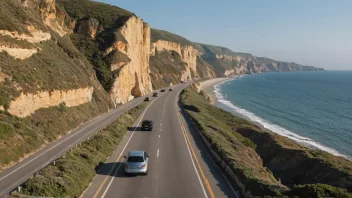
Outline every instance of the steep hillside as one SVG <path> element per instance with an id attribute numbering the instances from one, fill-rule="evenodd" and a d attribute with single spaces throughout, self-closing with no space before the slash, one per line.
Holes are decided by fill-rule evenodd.
<path id="1" fill-rule="evenodd" d="M 155 88 L 160 88 L 159 85 L 166 85 L 170 83 L 170 82 L 174 84 L 180 82 L 180 80 L 186 80 L 200 77 L 205 78 L 214 77 L 216 75 L 211 66 L 206 63 L 200 59 L 198 50 L 194 48 L 193 44 L 188 40 L 178 35 L 162 30 L 152 29 L 151 32 L 151 59 L 150 66 L 151 70 L 152 82 Z M 165 73 L 161 73 L 159 69 L 156 69 L 161 65 L 165 66 L 164 71 L 169 71 L 168 78 L 164 78 Z M 164 55 L 171 56 L 179 56 L 182 62 L 176 61 L 172 58 L 160 57 Z M 174 68 L 181 68 L 181 69 L 174 73 Z M 185 65 L 185 67 L 181 67 L 181 65 Z M 157 62 L 154 60 L 158 60 Z"/>
<path id="2" fill-rule="evenodd" d="M 234 182 L 244 197 L 260 196 L 269 195 L 273 197 L 282 197 L 286 195 L 290 197 L 351 197 L 352 188 L 352 162 L 342 157 L 338 157 L 326 152 L 318 150 L 314 150 L 301 145 L 294 141 L 257 126 L 242 118 L 232 115 L 232 114 L 210 104 L 206 99 L 206 94 L 203 92 L 197 93 L 196 89 L 186 88 L 181 95 L 181 101 L 188 116 L 208 143 L 204 143 L 211 148 L 210 154 L 216 153 L 218 157 L 213 156 L 214 160 L 218 162 L 224 171 Z M 232 173 L 228 171 L 229 167 L 232 171 Z"/>
<path id="3" fill-rule="evenodd" d="M 309 66 L 305 66 L 294 63 L 276 61 L 268 58 L 254 56 L 251 54 L 238 52 L 234 52 L 227 48 L 216 46 L 192 42 L 178 35 L 163 30 L 151 29 L 151 61 L 150 63 L 152 82 L 155 88 L 160 88 L 159 86 L 165 86 L 171 82 L 175 83 L 181 80 L 185 80 L 198 77 L 203 78 L 207 78 L 228 76 L 240 74 L 246 74 L 266 72 L 304 71 L 317 71 L 322 69 Z M 175 73 L 172 68 L 176 68 L 181 67 L 177 64 L 183 64 L 183 63 L 175 61 L 171 58 L 164 57 L 160 57 L 164 50 L 170 54 L 178 54 L 185 65 L 187 66 Z M 166 75 L 156 68 L 163 64 L 165 66 L 164 71 L 170 71 L 168 79 L 163 77 Z M 169 76 L 173 76 L 174 77 L 170 80 Z M 160 61 L 155 62 L 156 58 Z"/>
<path id="4" fill-rule="evenodd" d="M 16 1 L 12 0 L 1 0 L 0 5 L 0 169 L 13 162 L 38 149 L 44 144 L 53 140 L 79 125 L 108 110 L 111 105 L 109 97 L 96 79 L 94 69 L 87 60 L 74 46 L 69 37 L 70 29 L 65 25 L 66 17 L 62 10 L 56 6 L 54 0 L 45 0 L 41 1 L 33 0 Z"/>
<path id="5" fill-rule="evenodd" d="M 141 96 L 152 91 L 152 87 L 149 74 L 150 32 L 149 25 L 143 22 L 144 21 L 131 13 L 118 7 L 96 2 L 85 0 L 58 0 L 59 5 L 64 9 L 74 23 L 74 30 L 71 36 L 74 43 L 85 55 L 89 61 L 93 64 L 99 80 L 107 91 L 109 92 L 112 100 L 116 103 L 124 103 L 135 97 Z"/>
<path id="6" fill-rule="evenodd" d="M 321 183 L 343 188 L 347 189 L 350 192 L 352 192 L 352 162 L 342 157 L 335 156 L 329 153 L 322 151 L 309 149 L 306 147 L 300 145 L 296 142 L 285 137 L 273 133 L 269 131 L 264 131 L 253 128 L 246 128 L 239 126 L 235 130 L 242 135 L 252 140 L 257 145 L 256 150 L 263 160 L 265 166 L 269 168 L 276 177 L 280 178 L 282 183 L 288 186 L 292 187 L 299 184 L 304 184 Z"/>
<path id="7" fill-rule="evenodd" d="M 195 47 L 201 54 L 201 58 L 205 60 L 215 68 L 216 72 L 226 76 L 242 74 L 246 74 L 266 72 L 275 72 L 298 71 L 319 71 L 324 69 L 309 66 L 305 66 L 294 63 L 277 61 L 268 58 L 262 57 L 257 57 L 250 54 L 245 53 L 233 52 L 227 48 L 209 45 L 197 43 L 192 43 Z"/>

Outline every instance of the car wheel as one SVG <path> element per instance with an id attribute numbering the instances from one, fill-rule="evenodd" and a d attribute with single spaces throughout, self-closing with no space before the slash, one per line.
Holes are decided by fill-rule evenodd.
<path id="1" fill-rule="evenodd" d="M 144 174 L 144 175 L 148 175 L 148 169 Z"/>

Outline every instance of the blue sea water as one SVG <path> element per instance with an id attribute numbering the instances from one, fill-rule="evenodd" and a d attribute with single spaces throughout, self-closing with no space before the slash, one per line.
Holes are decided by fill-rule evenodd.
<path id="1" fill-rule="evenodd" d="M 346 157 L 352 159 L 352 71 L 327 71 L 325 72 L 298 72 L 276 73 L 265 73 L 240 76 L 233 79 L 214 86 L 214 91 L 218 99 L 217 105 L 220 107 L 258 123 L 278 134 L 283 135 L 303 144 L 324 150 L 337 155 L 341 155 Z"/>

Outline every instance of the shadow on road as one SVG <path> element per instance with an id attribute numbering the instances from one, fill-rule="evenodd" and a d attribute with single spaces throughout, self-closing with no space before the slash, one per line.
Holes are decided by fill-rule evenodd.
<path id="1" fill-rule="evenodd" d="M 128 127 L 128 131 L 134 132 L 132 131 L 139 132 L 152 132 L 149 130 L 143 130 L 142 127 Z"/>
<path id="2" fill-rule="evenodd" d="M 116 162 L 104 163 L 102 161 L 96 169 L 96 174 L 102 175 L 106 175 L 116 177 L 135 177 L 139 175 L 125 175 L 124 170 L 124 163 L 120 162 Z M 116 172 L 117 168 L 119 170 Z"/>

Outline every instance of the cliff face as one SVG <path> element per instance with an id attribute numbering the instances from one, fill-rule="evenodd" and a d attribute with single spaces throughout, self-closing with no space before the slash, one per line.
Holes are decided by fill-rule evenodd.
<path id="1" fill-rule="evenodd" d="M 225 70 L 224 76 L 243 74 L 247 74 L 267 72 L 277 72 L 300 71 L 318 71 L 322 69 L 309 66 L 305 66 L 294 63 L 286 62 L 281 62 L 273 60 L 266 58 L 252 56 L 248 57 L 238 56 L 231 56 L 219 54 L 216 54 L 216 59 L 221 61 L 228 62 L 233 65 L 233 69 Z"/>
<path id="2" fill-rule="evenodd" d="M 310 66 L 305 66 L 294 63 L 277 61 L 270 59 L 262 57 L 257 57 L 250 54 L 243 53 L 233 52 L 227 48 L 209 45 L 197 43 L 192 43 L 195 47 L 201 54 L 201 58 L 207 62 L 214 67 L 214 71 L 220 76 L 228 76 L 242 74 L 248 74 L 266 72 L 276 72 L 299 71 L 319 71 L 323 69 L 317 68 Z"/>
<path id="3" fill-rule="evenodd" d="M 77 106 L 91 101 L 94 88 L 92 87 L 83 88 L 79 89 L 63 91 L 59 90 L 47 91 L 43 91 L 38 93 L 32 94 L 27 94 L 21 93 L 21 95 L 15 99 L 11 101 L 10 106 L 9 104 L 8 112 L 16 116 L 20 117 L 24 117 L 28 116 L 32 113 L 41 108 L 47 108 L 52 106 L 56 106 L 64 102 L 66 106 L 69 107 Z"/>
<path id="4" fill-rule="evenodd" d="M 64 22 L 67 16 L 58 8 L 54 0 L 0 0 L 0 113 L 1 127 L 9 128 L 9 133 L 5 135 L 0 135 L 0 151 L 0 171 L 5 166 L 10 164 L 38 149 L 44 144 L 54 140 L 60 135 L 66 134 L 71 129 L 107 111 L 112 105 L 109 97 L 97 80 L 92 66 L 81 52 L 76 49 L 67 35 L 70 31 Z"/>
<path id="5" fill-rule="evenodd" d="M 166 51 L 173 51 L 179 54 L 183 62 L 185 62 L 187 65 L 186 71 L 184 71 L 183 80 L 191 79 L 192 78 L 192 74 L 193 72 L 193 76 L 197 75 L 197 58 L 198 54 L 199 54 L 197 50 L 192 47 L 194 46 L 188 45 L 184 45 L 177 43 L 163 40 L 159 40 L 154 43 L 152 43 L 151 54 L 153 57 L 157 51 L 158 52 L 165 50 Z"/>
<path id="6" fill-rule="evenodd" d="M 150 27 L 139 18 L 133 14 L 117 7 L 95 2 L 82 0 L 76 1 L 60 0 L 59 2 L 64 8 L 72 20 L 76 21 L 74 31 L 71 37 L 74 41 L 75 45 L 85 54 L 88 59 L 94 66 L 97 77 L 105 89 L 110 94 L 111 100 L 115 103 L 125 103 L 134 98 L 152 92 L 152 87 L 150 77 L 149 61 L 150 57 Z"/>
<path id="7" fill-rule="evenodd" d="M 166 31 L 160 30 L 152 29 L 151 40 L 152 40 L 151 53 L 151 57 L 150 66 L 152 73 L 150 74 L 152 82 L 154 88 L 159 88 L 167 86 L 171 84 L 178 84 L 181 80 L 185 81 L 194 78 L 211 78 L 216 76 L 216 75 L 211 65 L 210 65 L 201 59 L 199 51 L 195 48 L 191 42 L 184 38 Z"/>
<path id="8" fill-rule="evenodd" d="M 117 41 L 113 45 L 113 50 L 116 50 L 126 55 L 130 61 L 128 62 L 116 60 L 111 68 L 114 71 L 118 70 L 120 72 L 116 78 L 110 93 L 111 93 L 111 98 L 117 103 L 124 103 L 131 99 L 131 98 L 141 96 L 151 92 L 152 91 L 152 87 L 149 74 L 150 73 L 149 64 L 150 40 L 150 29 L 149 25 L 145 23 L 139 18 L 133 16 L 126 22 L 124 26 L 117 30 L 121 33 L 126 42 Z"/>

